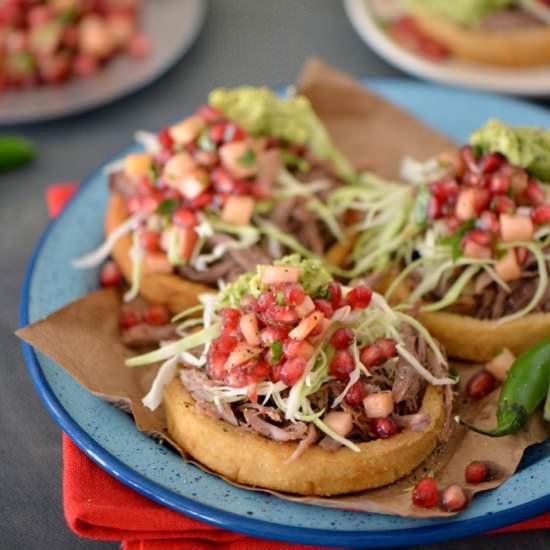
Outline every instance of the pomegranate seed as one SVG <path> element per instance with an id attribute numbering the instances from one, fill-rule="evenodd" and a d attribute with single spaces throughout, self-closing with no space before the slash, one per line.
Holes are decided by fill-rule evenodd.
<path id="1" fill-rule="evenodd" d="M 236 183 L 235 179 L 224 169 L 219 167 L 212 171 L 211 175 L 211 179 L 213 183 L 214 189 L 219 193 L 232 193 L 235 191 Z"/>
<path id="2" fill-rule="evenodd" d="M 542 205 L 545 201 L 545 194 L 543 189 L 541 185 L 538 181 L 534 179 L 530 179 L 525 190 L 523 194 L 525 197 L 532 205 L 537 206 Z"/>
<path id="3" fill-rule="evenodd" d="M 510 185 L 511 190 L 515 195 L 520 194 L 524 192 L 528 184 L 529 177 L 527 173 L 523 168 L 506 165 L 505 167 L 511 176 L 511 180 Z"/>
<path id="4" fill-rule="evenodd" d="M 122 279 L 122 275 L 117 265 L 112 261 L 107 261 L 102 267 L 100 272 L 99 279 L 100 284 L 102 287 L 117 286 L 119 285 Z"/>
<path id="5" fill-rule="evenodd" d="M 220 312 L 222 319 L 223 328 L 231 331 L 236 330 L 239 324 L 241 315 L 239 310 L 235 308 L 223 308 Z"/>
<path id="6" fill-rule="evenodd" d="M 481 185 L 486 182 L 483 176 L 476 172 L 468 171 L 464 173 L 462 179 L 462 183 L 468 186 L 477 187 Z"/>
<path id="7" fill-rule="evenodd" d="M 331 302 L 325 299 L 315 299 L 314 301 L 316 309 L 322 312 L 325 317 L 325 318 L 329 319 L 332 317 L 333 313 L 333 308 Z"/>
<path id="8" fill-rule="evenodd" d="M 292 307 L 286 306 L 274 305 L 269 308 L 266 312 L 266 316 L 272 323 L 276 324 L 280 324 L 291 325 L 297 322 L 299 318 L 297 314 Z"/>
<path id="9" fill-rule="evenodd" d="M 343 349 L 347 348 L 350 344 L 354 337 L 354 334 L 352 330 L 348 328 L 338 328 L 330 338 L 330 343 L 337 349 Z"/>
<path id="10" fill-rule="evenodd" d="M 491 192 L 497 194 L 505 194 L 509 190 L 511 181 L 511 177 L 503 172 L 495 172 L 491 177 L 489 181 L 489 187 Z"/>
<path id="11" fill-rule="evenodd" d="M 270 366 L 266 362 L 262 361 L 258 361 L 250 374 L 250 381 L 255 382 L 259 381 L 262 379 L 268 379 L 270 372 Z"/>
<path id="12" fill-rule="evenodd" d="M 461 148 L 459 152 L 460 156 L 466 167 L 469 171 L 476 173 L 478 172 L 478 167 L 477 160 L 475 156 L 473 147 L 466 145 Z"/>
<path id="13" fill-rule="evenodd" d="M 466 391 L 469 397 L 476 400 L 481 399 L 493 391 L 496 384 L 496 380 L 492 374 L 485 370 L 481 370 L 481 371 L 472 376 L 468 382 L 466 387 Z"/>
<path id="14" fill-rule="evenodd" d="M 355 362 L 352 354 L 350 350 L 346 349 L 347 350 L 337 350 L 331 362 L 330 367 L 330 371 L 332 375 L 341 380 L 348 380 L 350 373 L 354 371 L 355 366 Z"/>
<path id="15" fill-rule="evenodd" d="M 187 228 L 194 228 L 197 224 L 197 219 L 195 213 L 191 210 L 184 207 L 180 207 L 175 210 L 173 216 L 173 220 L 176 225 Z"/>
<path id="16" fill-rule="evenodd" d="M 442 201 L 445 202 L 457 197 L 459 192 L 459 187 L 457 182 L 453 179 L 445 179 L 432 184 L 432 191 L 433 195 Z"/>
<path id="17" fill-rule="evenodd" d="M 238 339 L 233 335 L 227 332 L 223 332 L 218 339 L 218 346 L 220 351 L 226 354 L 228 354 L 232 352 L 238 343 Z"/>
<path id="18" fill-rule="evenodd" d="M 490 204 L 490 208 L 500 213 L 505 213 L 510 214 L 514 213 L 516 209 L 516 205 L 514 201 L 509 197 L 503 195 L 503 196 L 494 197 Z"/>
<path id="19" fill-rule="evenodd" d="M 384 358 L 382 351 L 379 346 L 377 346 L 375 342 L 362 348 L 359 355 L 361 363 L 367 368 L 379 364 Z"/>
<path id="20" fill-rule="evenodd" d="M 280 378 L 286 385 L 290 386 L 297 382 L 300 379 L 304 372 L 306 364 L 306 360 L 300 357 L 295 357 L 290 359 L 289 359 L 283 363 L 280 373 Z"/>
<path id="21" fill-rule="evenodd" d="M 151 195 L 150 196 L 146 196 L 141 199 L 141 209 L 149 213 L 154 213 L 157 209 L 162 199 L 157 196 Z"/>
<path id="22" fill-rule="evenodd" d="M 131 197 L 127 200 L 127 204 L 126 207 L 129 214 L 134 214 L 138 212 L 141 208 L 141 202 L 139 198 L 137 197 Z"/>
<path id="23" fill-rule="evenodd" d="M 452 235 L 453 234 L 457 231 L 461 224 L 460 220 L 454 216 L 450 216 L 445 219 L 445 222 L 448 234 Z"/>
<path id="24" fill-rule="evenodd" d="M 170 131 L 168 127 L 166 127 L 161 129 L 158 135 L 158 138 L 161 145 L 163 149 L 172 151 L 173 143 L 174 143 L 172 138 L 170 134 Z"/>
<path id="25" fill-rule="evenodd" d="M 467 483 L 471 483 L 475 484 L 483 481 L 487 478 L 488 474 L 488 469 L 485 463 L 477 461 L 474 461 L 467 465 L 465 469 L 465 480 Z"/>
<path id="26" fill-rule="evenodd" d="M 498 235 L 500 228 L 500 224 L 497 215 L 493 212 L 487 210 L 482 212 L 478 221 L 478 225 L 479 229 L 493 233 Z"/>
<path id="27" fill-rule="evenodd" d="M 372 296 L 372 292 L 370 288 L 364 285 L 361 285 L 354 288 L 347 294 L 346 299 L 349 305 L 354 309 L 363 309 L 368 307 L 370 303 Z"/>
<path id="28" fill-rule="evenodd" d="M 487 189 L 477 188 L 474 191 L 473 201 L 476 212 L 480 213 L 489 205 L 491 198 L 490 192 Z"/>
<path id="29" fill-rule="evenodd" d="M 256 302 L 256 308 L 257 312 L 265 312 L 269 308 L 276 304 L 276 298 L 274 294 L 270 292 L 261 293 Z"/>
<path id="30" fill-rule="evenodd" d="M 297 283 L 288 285 L 285 289 L 285 301 L 288 305 L 295 306 L 302 304 L 305 298 L 305 292 L 303 286 Z"/>
<path id="31" fill-rule="evenodd" d="M 371 419 L 371 428 L 375 437 L 382 439 L 386 439 L 391 437 L 395 435 L 399 432 L 399 428 L 393 419 L 388 417 L 384 418 L 379 418 Z"/>
<path id="32" fill-rule="evenodd" d="M 382 355 L 384 359 L 389 359 L 397 355 L 396 345 L 396 341 L 391 338 L 380 338 L 375 341 L 375 345 L 379 348 Z"/>
<path id="33" fill-rule="evenodd" d="M 226 143 L 238 141 L 242 140 L 246 138 L 246 134 L 243 129 L 234 123 L 231 122 L 226 125 L 224 136 L 224 140 Z"/>
<path id="34" fill-rule="evenodd" d="M 479 168 L 482 173 L 486 173 L 493 172 L 499 168 L 505 161 L 504 157 L 498 153 L 486 153 L 481 159 L 479 163 Z"/>
<path id="35" fill-rule="evenodd" d="M 532 220 L 534 224 L 538 225 L 545 224 L 550 222 L 550 205 L 546 204 L 542 204 L 544 205 L 537 206 L 533 211 L 531 215 Z"/>
<path id="36" fill-rule="evenodd" d="M 466 239 L 476 243 L 478 245 L 487 247 L 491 245 L 493 240 L 493 235 L 487 231 L 480 229 L 472 229 L 467 232 L 465 236 Z"/>
<path id="37" fill-rule="evenodd" d="M 139 243 L 142 248 L 150 252 L 154 252 L 159 250 L 160 238 L 160 233 L 150 230 L 140 230 L 139 237 Z"/>
<path id="38" fill-rule="evenodd" d="M 31 8 L 27 14 L 27 22 L 30 27 L 33 27 L 41 25 L 47 22 L 50 18 L 52 14 L 50 9 L 46 6 L 36 6 Z"/>
<path id="39" fill-rule="evenodd" d="M 165 325 L 169 323 L 170 319 L 170 315 L 168 311 L 164 306 L 157 304 L 150 304 L 143 314 L 143 321 L 148 324 L 153 325 Z"/>
<path id="40" fill-rule="evenodd" d="M 465 493 L 461 486 L 457 484 L 452 484 L 447 487 L 443 492 L 441 501 L 441 505 L 443 509 L 449 511 L 454 512 L 462 510 L 466 506 L 467 502 L 467 498 Z"/>
<path id="41" fill-rule="evenodd" d="M 344 400 L 348 405 L 352 406 L 356 406 L 361 404 L 366 394 L 363 382 L 360 379 L 351 386 L 345 396 Z"/>
<path id="42" fill-rule="evenodd" d="M 220 110 L 208 104 L 200 106 L 197 110 L 197 114 L 203 118 L 206 122 L 211 123 L 217 122 L 224 119 L 224 113 Z"/>
<path id="43" fill-rule="evenodd" d="M 136 311 L 129 307 L 127 307 L 122 309 L 119 320 L 119 323 L 122 329 L 128 329 L 133 327 L 140 323 L 140 318 Z"/>
<path id="44" fill-rule="evenodd" d="M 436 196 L 432 196 L 429 201 L 427 208 L 427 216 L 431 219 L 438 219 L 443 217 L 443 211 L 441 201 Z"/>
<path id="45" fill-rule="evenodd" d="M 284 343 L 283 347 L 283 351 L 285 355 L 289 358 L 300 357 L 306 360 L 306 361 L 312 357 L 314 353 L 314 347 L 306 340 L 289 340 Z"/>
<path id="46" fill-rule="evenodd" d="M 327 289 L 330 295 L 330 300 L 334 309 L 335 309 L 341 306 L 342 298 L 342 293 L 340 284 L 336 282 L 332 282 L 328 285 Z"/>
<path id="47" fill-rule="evenodd" d="M 517 260 L 519 265 L 523 265 L 527 262 L 529 255 L 529 251 L 527 248 L 523 247 L 517 247 L 515 248 L 516 258 Z"/>
<path id="48" fill-rule="evenodd" d="M 195 209 L 201 209 L 211 203 L 214 196 L 212 192 L 203 192 L 197 197 L 189 201 L 188 204 L 189 207 Z"/>
<path id="49" fill-rule="evenodd" d="M 226 129 L 226 123 L 222 122 L 213 125 L 210 129 L 208 135 L 211 141 L 217 144 L 223 142 Z"/>
<path id="50" fill-rule="evenodd" d="M 417 506 L 425 508 L 432 508 L 438 503 L 439 497 L 437 482 L 432 478 L 425 478 L 416 484 L 412 493 L 412 502 Z"/>
<path id="51" fill-rule="evenodd" d="M 73 69 L 74 73 L 82 77 L 87 77 L 91 76 L 97 72 L 99 65 L 97 59 L 90 55 L 82 54 L 78 54 L 73 63 Z"/>
<path id="52" fill-rule="evenodd" d="M 269 345 L 274 342 L 278 341 L 282 342 L 288 338 L 289 329 L 285 327 L 280 327 L 268 326 L 260 331 L 260 339 L 263 345 Z"/>
<path id="53" fill-rule="evenodd" d="M 215 341 L 210 348 L 208 355 L 208 360 L 207 371 L 210 377 L 217 380 L 222 380 L 225 375 L 225 368 L 224 368 L 228 355 L 220 349 L 218 341 Z"/>

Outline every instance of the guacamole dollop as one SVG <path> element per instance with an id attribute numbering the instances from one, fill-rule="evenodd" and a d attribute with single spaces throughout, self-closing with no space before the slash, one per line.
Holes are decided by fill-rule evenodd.
<path id="1" fill-rule="evenodd" d="M 471 135 L 470 140 L 471 145 L 478 147 L 485 151 L 497 152 L 502 154 L 513 164 L 524 167 L 531 175 L 545 182 L 550 183 L 550 130 L 533 127 L 523 127 L 507 124 L 497 119 L 489 119 L 486 124 Z"/>
<path id="2" fill-rule="evenodd" d="M 314 155 L 321 160 L 330 160 L 338 174 L 345 179 L 352 179 L 355 174 L 353 167 L 340 151 L 336 147 L 326 129 L 311 106 L 310 101 L 304 96 L 298 95 L 284 98 L 277 95 L 267 87 L 242 86 L 233 89 L 219 88 L 212 91 L 209 95 L 209 103 L 224 112 L 227 117 L 241 125 L 248 132 L 254 136 L 264 136 L 277 137 L 291 144 L 308 145 Z"/>
<path id="3" fill-rule="evenodd" d="M 459 24 L 466 26 L 475 26 L 479 24 L 484 17 L 494 12 L 505 9 L 517 4 L 517 0 L 412 0 L 408 0 L 408 7 L 413 13 L 428 14 L 445 17 Z"/>
<path id="4" fill-rule="evenodd" d="M 281 265 L 296 266 L 300 268 L 300 274 L 299 281 L 303 286 L 306 294 L 314 295 L 323 287 L 332 281 L 333 278 L 323 262 L 318 259 L 302 259 L 299 254 L 293 254 L 283 257 L 282 259 L 274 261 L 274 265 Z M 242 297 L 249 294 L 257 298 L 264 289 L 261 280 L 265 265 L 258 265 L 255 273 L 248 272 L 240 275 L 234 282 L 227 286 L 221 291 L 220 298 L 221 306 L 238 307 Z"/>

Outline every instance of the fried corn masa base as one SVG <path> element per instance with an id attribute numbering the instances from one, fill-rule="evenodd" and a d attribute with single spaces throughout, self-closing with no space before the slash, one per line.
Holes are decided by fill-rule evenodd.
<path id="1" fill-rule="evenodd" d="M 197 304 L 199 294 L 218 291 L 216 288 L 197 282 L 190 281 L 172 272 L 168 273 L 151 272 L 145 262 L 142 269 L 139 293 L 150 302 L 165 305 L 172 313 L 176 314 Z M 104 231 L 107 237 L 126 220 L 127 214 L 124 196 L 116 192 L 111 194 L 106 213 Z M 132 262 L 130 256 L 130 251 L 132 244 L 132 237 L 128 234 L 117 240 L 111 252 L 112 258 L 119 267 L 126 280 L 130 283 L 132 275 Z M 335 265 L 340 265 L 348 254 L 352 241 L 344 243 L 336 243 L 327 254 L 327 261 Z"/>
<path id="2" fill-rule="evenodd" d="M 420 312 L 417 318 L 435 339 L 439 341 L 449 356 L 460 359 L 477 362 L 487 362 L 496 356 L 503 348 L 507 348 L 516 355 L 525 351 L 545 337 L 550 337 L 550 313 L 532 313 L 511 322 L 500 323 L 496 320 L 483 320 L 472 317 L 444 311 Z M 410 289 L 405 284 L 401 284 L 395 291 L 390 300 L 391 305 L 396 305 L 405 301 L 410 293 Z"/>
<path id="3" fill-rule="evenodd" d="M 446 46 L 454 56 L 461 59 L 478 63 L 505 66 L 519 67 L 538 66 L 550 63 L 550 26 L 546 25 L 502 30 L 472 29 L 461 26 L 443 17 L 421 14 L 414 14 L 414 19 L 420 29 L 425 33 Z"/>
<path id="4" fill-rule="evenodd" d="M 444 403 L 441 389 L 433 386 L 427 386 L 420 411 L 431 416 L 430 426 L 423 432 L 417 432 L 407 429 L 388 439 L 380 439 L 358 444 L 362 452 L 355 452 L 343 446 L 332 453 L 314 445 L 309 447 L 300 458 L 289 464 L 284 463 L 298 446 L 297 442 L 277 442 L 250 431 L 235 427 L 222 420 L 207 416 L 197 407 L 195 401 L 177 376 L 164 390 L 164 405 L 169 435 L 186 452 L 203 465 L 230 480 L 245 485 L 277 491 L 305 495 L 329 496 L 356 492 L 385 486 L 409 474 L 431 454 L 437 442 L 442 427 L 444 414 Z"/>

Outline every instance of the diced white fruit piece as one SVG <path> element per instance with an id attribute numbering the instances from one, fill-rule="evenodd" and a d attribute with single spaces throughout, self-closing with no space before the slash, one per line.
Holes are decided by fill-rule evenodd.
<path id="1" fill-rule="evenodd" d="M 100 58 L 106 57 L 112 52 L 114 45 L 112 37 L 108 27 L 102 18 L 96 15 L 87 15 L 82 20 L 79 27 L 79 47 L 82 53 L 95 57 Z"/>
<path id="2" fill-rule="evenodd" d="M 173 185 L 177 180 L 181 178 L 187 173 L 197 167 L 190 154 L 183 150 L 182 152 L 178 153 L 169 159 L 165 165 L 162 173 L 163 177 L 169 185 Z"/>
<path id="3" fill-rule="evenodd" d="M 236 196 L 229 196 L 224 205 L 221 214 L 222 220 L 235 225 L 244 225 L 248 224 L 252 216 L 255 204 L 254 198 L 249 196 Z"/>
<path id="4" fill-rule="evenodd" d="M 249 177 L 255 175 L 258 170 L 258 166 L 255 152 L 251 145 L 246 141 L 238 141 L 225 144 L 219 149 L 219 153 L 222 163 L 232 176 L 239 179 Z"/>
<path id="5" fill-rule="evenodd" d="M 487 247 L 478 244 L 472 241 L 467 241 L 464 246 L 464 255 L 467 257 L 482 259 L 490 259 L 492 255 L 491 249 Z"/>
<path id="6" fill-rule="evenodd" d="M 374 393 L 366 396 L 363 400 L 363 404 L 367 417 L 372 418 L 384 418 L 392 414 L 394 407 L 393 397 L 391 391 L 383 391 L 378 393 Z"/>
<path id="7" fill-rule="evenodd" d="M 501 279 L 507 282 L 515 280 L 521 277 L 521 269 L 517 260 L 517 257 L 514 249 L 509 249 L 506 253 L 495 265 L 495 270 Z"/>
<path id="8" fill-rule="evenodd" d="M 309 340 L 312 344 L 316 346 L 324 340 L 326 332 L 331 325 L 331 321 L 323 317 L 319 324 L 320 329 L 318 330 L 318 334 L 309 338 Z"/>
<path id="9" fill-rule="evenodd" d="M 321 420 L 335 432 L 342 437 L 346 437 L 352 431 L 353 427 L 353 422 L 351 413 L 347 412 L 339 411 L 332 411 L 325 415 L 325 417 Z"/>
<path id="10" fill-rule="evenodd" d="M 193 228 L 186 228 L 179 226 L 173 225 L 164 230 L 161 236 L 161 248 L 166 251 L 168 251 L 172 239 L 175 239 L 177 244 L 177 255 L 179 259 L 186 260 L 191 258 L 198 236 Z"/>
<path id="11" fill-rule="evenodd" d="M 517 215 L 501 214 L 500 219 L 500 230 L 502 241 L 530 240 L 533 238 L 534 228 L 531 218 L 527 216 Z"/>
<path id="12" fill-rule="evenodd" d="M 210 185 L 209 177 L 205 170 L 197 168 L 188 172 L 182 177 L 176 181 L 174 185 L 186 199 L 190 200 L 194 199 L 204 192 Z"/>
<path id="13" fill-rule="evenodd" d="M 274 184 L 281 170 L 282 165 L 280 151 L 279 149 L 274 148 L 260 152 L 257 157 L 258 169 L 257 179 L 261 182 L 270 185 Z"/>
<path id="14" fill-rule="evenodd" d="M 130 40 L 133 36 L 135 31 L 135 24 L 133 19 L 130 15 L 124 14 L 115 14 L 108 17 L 106 20 L 109 32 L 114 45 L 118 47 L 126 47 Z"/>
<path id="15" fill-rule="evenodd" d="M 475 189 L 466 189 L 461 191 L 458 197 L 457 202 L 455 208 L 455 214 L 457 218 L 464 221 L 473 218 L 477 217 L 477 214 L 475 206 L 476 200 L 475 193 Z"/>
<path id="16" fill-rule="evenodd" d="M 512 366 L 515 360 L 515 356 L 508 348 L 504 348 L 499 354 L 486 364 L 485 369 L 493 375 L 496 379 L 500 381 L 504 381 L 506 377 L 508 372 Z"/>
<path id="17" fill-rule="evenodd" d="M 172 139 L 177 143 L 185 145 L 193 141 L 205 127 L 205 121 L 198 115 L 193 115 L 189 117 L 169 128 L 169 133 Z"/>
<path id="18" fill-rule="evenodd" d="M 304 340 L 315 328 L 324 317 L 322 313 L 317 310 L 306 317 L 302 319 L 298 325 L 293 329 L 289 333 L 289 337 L 296 340 Z"/>
<path id="19" fill-rule="evenodd" d="M 294 309 L 300 318 L 304 318 L 305 317 L 315 310 L 315 305 L 313 301 L 310 296 L 306 295 L 302 303 L 295 307 Z"/>
<path id="20" fill-rule="evenodd" d="M 227 371 L 250 360 L 261 354 L 262 348 L 249 345 L 245 343 L 239 343 L 231 353 L 228 358 L 224 366 Z"/>
<path id="21" fill-rule="evenodd" d="M 158 252 L 146 252 L 143 258 L 143 273 L 171 273 L 173 270 L 173 265 L 169 261 L 166 254 Z"/>
<path id="22" fill-rule="evenodd" d="M 291 266 L 281 265 L 279 266 L 266 266 L 263 272 L 261 279 L 262 284 L 266 285 L 290 283 L 294 283 L 298 282 L 300 273 L 300 268 L 296 266 Z"/>
<path id="23" fill-rule="evenodd" d="M 124 171 L 126 175 L 131 178 L 136 178 L 143 177 L 148 175 L 152 160 L 152 155 L 145 153 L 131 153 L 126 156 L 124 162 Z"/>
<path id="24" fill-rule="evenodd" d="M 253 346 L 259 346 L 261 342 L 259 332 L 258 321 L 256 316 L 253 312 L 242 316 L 240 320 L 240 328 L 247 343 Z"/>

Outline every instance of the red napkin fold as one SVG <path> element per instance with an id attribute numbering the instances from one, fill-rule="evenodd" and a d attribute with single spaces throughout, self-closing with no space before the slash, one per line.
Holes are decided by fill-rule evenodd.
<path id="1" fill-rule="evenodd" d="M 78 535 L 94 539 L 122 540 L 123 550 L 209 550 L 222 547 L 228 550 L 293 550 L 306 549 L 313 550 L 318 547 L 295 545 L 252 538 L 203 523 L 157 504 L 127 487 L 105 472 L 85 456 L 65 434 L 63 440 L 63 492 L 65 516 L 70 528 Z M 56 217 L 77 188 L 77 183 L 65 183 L 49 186 L 46 193 L 46 203 L 51 217 Z M 550 528 L 550 512 L 534 518 L 493 532 L 505 532 L 545 528 Z"/>

